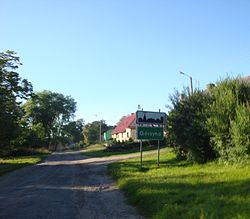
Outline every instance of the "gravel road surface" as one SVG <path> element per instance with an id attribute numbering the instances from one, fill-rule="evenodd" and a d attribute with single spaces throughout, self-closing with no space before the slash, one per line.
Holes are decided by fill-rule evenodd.
<path id="1" fill-rule="evenodd" d="M 0 218 L 7 219 L 15 218 L 26 219 L 60 218 L 61 219 L 67 218 L 72 219 L 76 218 L 97 219 L 126 218 L 130 219 L 137 218 L 142 218 L 133 207 L 128 205 L 124 197 L 111 178 L 107 176 L 107 164 L 119 160 L 131 157 L 131 155 L 105 158 L 88 158 L 83 156 L 78 152 L 64 152 L 60 153 L 55 153 L 48 157 L 45 162 L 37 165 L 23 168 L 0 177 Z"/>

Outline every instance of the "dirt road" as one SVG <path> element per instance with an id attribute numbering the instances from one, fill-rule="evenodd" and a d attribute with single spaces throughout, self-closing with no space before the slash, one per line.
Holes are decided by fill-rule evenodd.
<path id="1" fill-rule="evenodd" d="M 37 165 L 28 167 L 15 171 L 4 176 L 0 177 L 0 218 L 8 219 L 13 218 L 29 219 L 38 218 L 58 218 L 62 219 L 67 218 L 101 219 L 122 218 L 141 218 L 133 207 L 126 204 L 124 196 L 116 186 L 113 180 L 107 176 L 107 164 L 114 161 L 126 158 L 131 156 L 124 156 L 104 158 L 89 158 L 81 156 L 79 152 L 64 152 L 62 153 L 55 153 L 48 157 L 45 162 Z"/>

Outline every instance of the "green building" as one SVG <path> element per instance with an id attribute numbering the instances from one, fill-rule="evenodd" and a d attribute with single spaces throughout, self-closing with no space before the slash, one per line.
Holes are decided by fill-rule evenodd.
<path id="1" fill-rule="evenodd" d="M 112 133 L 113 129 L 111 129 L 107 130 L 105 133 L 104 131 L 103 138 L 104 136 L 104 141 L 108 141 L 112 140 Z"/>

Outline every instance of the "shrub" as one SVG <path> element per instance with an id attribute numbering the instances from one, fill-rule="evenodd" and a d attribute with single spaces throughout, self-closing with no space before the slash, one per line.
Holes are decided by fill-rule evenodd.
<path id="1" fill-rule="evenodd" d="M 250 110 L 249 106 L 242 105 L 238 105 L 236 109 L 236 114 L 235 118 L 231 123 L 230 131 L 231 137 L 231 146 L 229 152 L 229 157 L 231 161 L 238 161 L 236 162 L 247 160 L 245 159 L 249 158 L 250 152 Z"/>
<path id="2" fill-rule="evenodd" d="M 36 155 L 49 154 L 51 153 L 48 149 L 43 147 L 39 148 L 31 148 L 24 147 L 20 148 L 16 148 L 12 150 L 12 151 L 5 155 L 6 156 L 27 156 Z"/>
<path id="3" fill-rule="evenodd" d="M 171 97 L 172 107 L 167 117 L 167 143 L 173 146 L 178 158 L 189 159 L 199 162 L 205 162 L 216 157 L 223 161 L 238 161 L 243 161 L 249 158 L 250 154 L 250 104 L 250 84 L 239 79 L 232 79 L 228 78 L 217 83 L 216 86 L 211 86 L 205 91 L 195 91 L 192 95 L 188 95 L 188 92 L 184 90 L 181 94 L 176 91 Z"/>
<path id="4" fill-rule="evenodd" d="M 213 101 L 208 108 L 209 117 L 207 121 L 208 128 L 211 135 L 211 144 L 213 148 L 217 153 L 221 160 L 227 161 L 234 160 L 237 156 L 239 160 L 246 155 L 242 147 L 239 139 L 245 138 L 245 136 L 239 137 L 240 134 L 249 136 L 249 132 L 247 133 L 247 129 L 243 123 L 243 117 L 247 122 L 247 113 L 245 107 L 243 107 L 244 102 L 246 104 L 249 100 L 249 86 L 238 79 L 232 79 L 228 78 L 224 80 L 219 82 L 218 82 L 216 86 L 210 91 Z M 246 133 L 239 133 L 243 131 Z"/>
<path id="5" fill-rule="evenodd" d="M 205 124 L 207 119 L 207 113 L 206 109 L 211 100 L 210 95 L 205 92 L 200 91 L 196 90 L 190 97 L 184 90 L 181 96 L 177 91 L 171 98 L 173 106 L 167 117 L 167 126 L 168 140 L 170 144 L 174 146 L 174 150 L 177 154 L 177 158 L 188 158 L 197 162 L 202 163 L 214 158 L 215 154 L 210 144 L 210 135 Z M 180 100 L 180 96 L 182 97 Z"/>

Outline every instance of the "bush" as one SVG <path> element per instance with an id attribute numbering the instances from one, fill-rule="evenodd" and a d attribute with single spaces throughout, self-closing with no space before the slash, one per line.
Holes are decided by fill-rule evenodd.
<path id="1" fill-rule="evenodd" d="M 172 107 L 167 117 L 167 140 L 169 145 L 173 146 L 178 158 L 193 160 L 197 162 L 203 162 L 218 157 L 222 162 L 234 161 L 243 161 L 249 158 L 250 154 L 250 104 L 250 84 L 238 79 L 232 79 L 228 78 L 217 83 L 216 86 L 211 86 L 205 91 L 195 91 L 192 95 L 188 95 L 188 92 L 184 90 L 181 94 L 177 92 L 171 97 Z"/>
<path id="2" fill-rule="evenodd" d="M 228 78 L 218 83 L 211 91 L 211 95 L 214 101 L 208 106 L 209 117 L 207 121 L 208 128 L 212 137 L 211 138 L 211 144 L 213 148 L 217 153 L 221 160 L 228 161 L 230 160 L 241 159 L 246 155 L 244 147 L 240 142 L 245 142 L 248 140 L 241 140 L 249 136 L 249 132 L 247 133 L 248 128 L 247 127 L 243 120 L 248 121 L 247 109 L 242 105 L 248 104 L 250 87 L 248 85 L 237 79 L 230 79 Z M 240 138 L 239 135 L 243 135 Z"/>
<path id="3" fill-rule="evenodd" d="M 20 148 L 16 148 L 12 150 L 12 151 L 5 155 L 6 156 L 15 156 L 13 157 L 20 156 L 24 156 L 37 155 L 46 154 L 46 155 L 51 153 L 48 149 L 43 147 L 41 148 L 29 148 L 24 147 Z"/>
<path id="4" fill-rule="evenodd" d="M 236 114 L 235 118 L 231 123 L 230 131 L 231 137 L 231 146 L 229 152 L 229 157 L 231 161 L 235 161 L 240 162 L 238 161 L 243 161 L 249 158 L 250 152 L 250 108 L 244 105 L 238 105 L 236 109 Z"/>
<path id="5" fill-rule="evenodd" d="M 169 143 L 173 146 L 178 158 L 188 158 L 192 160 L 197 162 L 202 163 L 214 158 L 215 154 L 210 144 L 210 135 L 205 124 L 208 115 L 207 114 L 206 109 L 208 105 L 211 101 L 210 95 L 205 92 L 199 91 L 195 91 L 190 97 L 185 91 L 180 95 L 177 91 L 171 98 L 173 106 L 167 117 L 167 127 L 168 139 Z"/>

